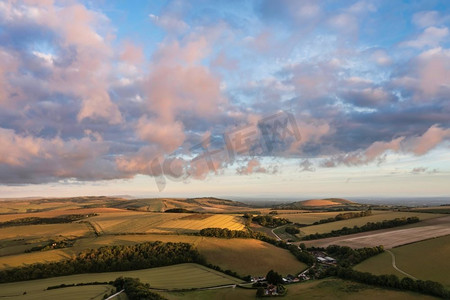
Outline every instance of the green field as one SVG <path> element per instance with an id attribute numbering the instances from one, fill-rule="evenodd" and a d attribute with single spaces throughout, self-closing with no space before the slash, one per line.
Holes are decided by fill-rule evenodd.
<path id="1" fill-rule="evenodd" d="M 25 295 L 9 296 L 1 299 L 29 300 L 55 299 L 74 300 L 84 299 L 97 300 L 101 300 L 105 294 L 111 294 L 112 291 L 115 291 L 115 287 L 108 285 L 92 285 L 88 286 L 68 287 L 65 288 L 49 290 L 36 290 L 29 292 Z M 113 300 L 128 300 L 126 294 L 123 293 Z"/>
<path id="2" fill-rule="evenodd" d="M 450 235 L 444 237 L 436 238 L 415 243 L 391 249 L 395 256 L 396 260 L 396 264 L 398 268 L 419 279 L 437 281 L 450 288 Z M 373 257 L 356 266 L 355 269 L 359 271 L 370 272 L 376 274 L 394 274 L 402 277 L 406 276 L 396 271 L 392 266 L 390 253 L 383 253 L 383 254 Z"/>
<path id="3" fill-rule="evenodd" d="M 325 233 L 345 227 L 349 227 L 360 226 L 364 225 L 369 222 L 379 222 L 385 220 L 391 220 L 397 218 L 404 218 L 416 216 L 423 220 L 440 217 L 445 215 L 438 214 L 424 213 L 406 212 L 384 211 L 375 211 L 373 215 L 369 216 L 339 221 L 310 226 L 300 228 L 301 231 L 301 235 L 307 235 L 317 233 Z"/>
<path id="4" fill-rule="evenodd" d="M 295 300 L 298 299 L 342 299 L 357 300 L 361 299 L 370 300 L 377 300 L 381 299 L 386 300 L 423 299 L 436 299 L 436 298 L 415 293 L 383 289 L 371 286 L 345 281 L 338 279 L 323 279 L 325 280 L 309 281 L 309 282 L 287 285 L 288 291 L 286 296 L 279 299 Z M 183 292 L 169 292 L 159 293 L 170 300 L 191 299 L 205 300 L 214 299 L 232 300 L 239 299 L 255 299 L 256 290 L 252 289 L 234 288 L 229 288 L 225 289 L 221 289 L 201 291 Z"/>
<path id="5" fill-rule="evenodd" d="M 214 286 L 240 283 L 240 280 L 197 264 L 181 264 L 171 266 L 141 270 L 131 271 L 88 274 L 83 274 L 20 282 L 0 284 L 0 297 L 8 296 L 8 299 L 15 299 L 15 296 L 22 295 L 25 291 L 28 296 L 41 292 L 48 287 L 63 284 L 72 284 L 98 281 L 103 282 L 114 280 L 119 276 L 139 278 L 142 282 L 149 283 L 153 288 L 168 289 L 180 289 L 201 288 Z M 84 299 L 80 297 L 76 299 Z"/>

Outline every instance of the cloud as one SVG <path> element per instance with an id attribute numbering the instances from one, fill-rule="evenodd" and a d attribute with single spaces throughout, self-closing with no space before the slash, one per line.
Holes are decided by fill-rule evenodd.
<path id="1" fill-rule="evenodd" d="M 432 26 L 425 29 L 423 33 L 419 35 L 416 39 L 407 41 L 400 44 L 403 46 L 408 47 L 418 48 L 431 47 L 435 47 L 439 46 L 442 42 L 446 40 L 448 35 L 449 35 L 449 31 L 447 27 L 436 27 Z"/>
<path id="2" fill-rule="evenodd" d="M 301 172 L 305 172 L 306 171 L 311 172 L 315 172 L 316 170 L 313 163 L 310 160 L 306 159 L 300 163 Z"/>
<path id="3" fill-rule="evenodd" d="M 164 120 L 157 119 L 153 120 L 149 120 L 145 115 L 139 119 L 137 126 L 137 133 L 140 139 L 154 145 L 160 145 L 165 152 L 169 153 L 176 150 L 184 142 L 185 136 L 184 131 L 184 127 L 182 123 L 178 121 L 166 123 Z"/>
<path id="4" fill-rule="evenodd" d="M 246 165 L 237 168 L 236 170 L 236 174 L 241 175 L 249 175 L 255 173 L 261 173 L 274 174 L 278 172 L 278 168 L 275 166 L 271 166 L 268 168 L 263 167 L 258 159 L 252 159 L 248 161 Z"/>
<path id="5" fill-rule="evenodd" d="M 4 29 L 2 33 L 3 44 L 7 47 L 2 50 L 9 53 L 7 62 L 1 69 L 7 68 L 9 71 L 7 77 L 4 72 L 0 72 L 4 80 L 4 94 L 0 103 L 10 106 L 22 104 L 36 98 L 36 89 L 41 89 L 39 95 L 43 98 L 60 93 L 77 99 L 81 102 L 78 120 L 91 119 L 100 119 L 111 124 L 117 124 L 123 121 L 119 108 L 111 99 L 108 92 L 110 64 L 113 57 L 113 52 L 108 37 L 110 33 L 108 27 L 108 19 L 100 13 L 92 11 L 79 4 L 70 4 L 66 6 L 58 6 L 48 2 L 42 2 L 31 4 L 24 2 L 13 5 L 1 5 L 0 12 L 3 16 L 2 25 Z M 27 32 L 28 28 L 34 28 L 35 32 Z M 20 57 L 20 60 L 12 61 L 13 57 Z M 33 80 L 32 88 L 27 84 Z M 30 48 L 33 56 L 29 56 Z"/>
<path id="6" fill-rule="evenodd" d="M 423 173 L 429 168 L 423 167 L 416 167 L 418 168 L 413 168 L 411 172 L 411 173 L 416 174 Z"/>
<path id="7" fill-rule="evenodd" d="M 437 11 L 434 10 L 430 11 L 421 11 L 414 14 L 412 18 L 412 22 L 417 26 L 420 28 L 425 28 L 427 27 L 439 25 L 445 22 L 448 17 L 444 17 Z"/>
<path id="8" fill-rule="evenodd" d="M 9 129 L 0 128 L 0 142 L 2 146 L 0 149 L 0 181 L 9 184 L 38 183 L 49 182 L 62 179 L 95 180 L 121 178 L 124 176 L 116 170 L 114 162 L 107 159 L 109 148 L 107 143 L 101 140 L 93 140 L 87 137 L 79 139 L 62 140 L 61 138 L 46 139 L 38 138 L 28 135 L 21 135 Z"/>
<path id="9" fill-rule="evenodd" d="M 412 152 L 417 155 L 423 155 L 433 149 L 443 141 L 450 139 L 450 129 L 445 129 L 440 127 L 436 124 L 427 129 L 427 131 L 420 136 L 412 137 L 406 141 L 406 149 Z"/>
<path id="10" fill-rule="evenodd" d="M 382 163 L 388 152 L 401 153 L 411 153 L 418 156 L 424 155 L 446 140 L 450 139 L 450 129 L 444 129 L 435 124 L 429 128 L 421 135 L 417 136 L 403 137 L 405 136 L 398 137 L 388 142 L 380 141 L 373 142 L 367 149 L 355 151 L 349 153 L 337 155 L 331 158 L 323 160 L 321 165 L 324 167 L 335 167 L 339 165 L 355 166 L 368 164 L 374 161 L 378 161 L 378 163 Z"/>

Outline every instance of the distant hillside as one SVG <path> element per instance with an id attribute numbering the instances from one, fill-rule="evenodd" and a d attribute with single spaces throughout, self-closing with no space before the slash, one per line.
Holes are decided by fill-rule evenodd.
<path id="1" fill-rule="evenodd" d="M 277 209 L 314 209 L 314 208 L 318 209 L 322 208 L 326 209 L 333 208 L 338 208 L 358 206 L 361 205 L 346 199 L 338 198 L 326 198 L 324 199 L 314 199 L 299 201 L 287 204 L 277 205 L 272 208 Z"/>
<path id="2" fill-rule="evenodd" d="M 120 209 L 146 211 L 161 212 L 171 209 L 183 209 L 187 211 L 219 213 L 224 212 L 235 212 L 248 211 L 252 206 L 236 201 L 215 198 L 213 197 L 189 198 L 157 198 L 135 199 L 126 199 L 118 197 L 94 196 L 87 196 L 83 197 L 49 198 L 5 200 L 0 202 L 0 214 L 34 213 L 58 210 L 92 209 L 96 208 L 109 209 Z"/>
<path id="3" fill-rule="evenodd" d="M 122 202 L 114 206 L 115 208 L 130 209 L 144 211 L 150 211 L 163 212 L 167 210 L 178 209 L 182 209 L 199 212 L 225 212 L 246 210 L 251 206 L 240 202 L 230 200 L 214 198 L 215 197 L 203 197 L 201 198 L 157 198 L 135 199 Z"/>

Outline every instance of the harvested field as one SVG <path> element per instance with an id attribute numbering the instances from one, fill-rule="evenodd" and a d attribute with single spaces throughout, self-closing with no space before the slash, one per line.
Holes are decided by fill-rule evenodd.
<path id="1" fill-rule="evenodd" d="M 424 220 L 441 217 L 446 215 L 425 213 L 407 212 L 383 211 L 374 211 L 373 215 L 369 216 L 333 222 L 310 226 L 304 227 L 301 228 L 301 236 L 306 235 L 318 233 L 325 233 L 340 229 L 344 227 L 348 227 L 361 226 L 366 224 L 369 222 L 379 222 L 385 220 L 391 220 L 397 218 L 406 218 L 415 216 L 420 218 L 420 220 Z"/>
<path id="2" fill-rule="evenodd" d="M 204 228 L 210 228 L 214 227 L 223 228 L 227 228 L 231 230 L 240 230 L 244 229 L 243 218 L 237 216 L 227 215 L 217 214 L 219 215 L 212 215 L 207 218 L 202 220 L 192 219 L 182 219 L 172 220 L 164 223 L 158 226 L 160 228 L 169 229 L 177 231 L 185 232 L 194 231 L 198 231 Z"/>
<path id="3" fill-rule="evenodd" d="M 347 246 L 354 248 L 369 247 L 381 245 L 388 249 L 402 245 L 419 241 L 450 234 L 450 216 L 427 220 L 411 225 L 416 225 L 416 227 L 411 227 L 403 229 L 389 229 L 372 231 L 349 235 L 324 239 L 308 241 L 303 241 L 307 246 L 312 245 L 322 247 L 326 247 L 332 244 Z"/>

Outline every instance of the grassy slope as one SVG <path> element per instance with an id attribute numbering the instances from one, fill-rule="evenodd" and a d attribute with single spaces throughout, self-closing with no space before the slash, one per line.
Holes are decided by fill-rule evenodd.
<path id="1" fill-rule="evenodd" d="M 62 299 L 67 300 L 75 300 L 84 299 L 97 300 L 101 300 L 105 294 L 109 294 L 113 291 L 115 291 L 115 287 L 108 285 L 92 285 L 94 286 L 89 286 L 69 287 L 61 289 L 48 290 L 43 290 L 27 291 L 27 294 L 23 295 L 19 295 L 11 297 L 6 297 L 6 299 L 21 300 L 40 300 L 44 299 L 49 300 L 58 300 Z M 125 294 L 122 294 L 114 300 L 128 300 Z"/>
<path id="2" fill-rule="evenodd" d="M 450 279 L 449 275 L 450 265 L 450 235 L 444 237 L 436 238 L 407 245 L 391 249 L 396 258 L 396 264 L 398 268 L 420 279 L 437 281 L 443 284 L 450 289 Z M 384 253 L 369 259 L 360 264 L 355 267 L 356 270 L 378 274 L 395 274 L 403 278 L 404 275 L 398 272 L 392 267 L 390 253 Z"/>
<path id="3" fill-rule="evenodd" d="M 301 234 L 305 235 L 317 233 L 324 233 L 343 228 L 344 227 L 362 226 L 369 222 L 377 222 L 385 220 L 389 220 L 397 218 L 417 216 L 422 220 L 439 217 L 443 215 L 437 214 L 420 213 L 410 212 L 405 212 L 383 211 L 376 211 L 373 215 L 364 217 L 345 220 L 317 225 L 310 226 L 301 228 Z"/>
<path id="4" fill-rule="evenodd" d="M 414 293 L 382 289 L 365 285 L 337 279 L 324 279 L 324 280 L 295 284 L 287 286 L 288 290 L 287 296 L 281 298 L 286 300 L 293 299 L 344 299 L 357 300 L 361 299 L 370 300 L 377 300 L 381 299 L 386 300 L 421 299 L 437 299 L 435 298 Z M 165 297 L 171 300 L 186 299 L 196 299 L 200 300 L 207 299 L 222 299 L 226 300 L 243 299 L 255 299 L 256 290 L 236 288 L 234 289 L 226 289 L 188 292 L 176 293 L 172 292 L 168 293 L 160 293 Z"/>
<path id="5" fill-rule="evenodd" d="M 119 276 L 140 278 L 142 282 L 150 283 L 151 287 L 166 289 L 180 289 L 208 287 L 218 285 L 234 284 L 242 282 L 241 280 L 196 264 L 181 264 L 172 266 L 133 271 L 115 272 L 88 274 L 83 274 L 20 282 L 0 284 L 0 296 L 6 296 L 23 294 L 24 290 L 29 294 L 42 291 L 49 286 L 63 284 L 82 283 L 98 281 L 102 282 L 114 280 Z"/>

